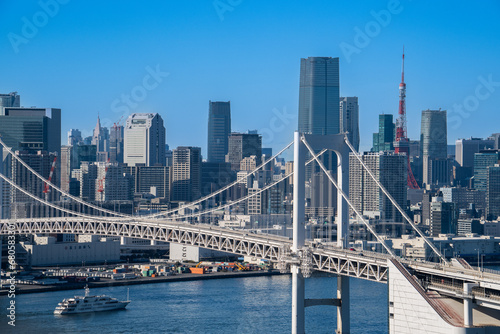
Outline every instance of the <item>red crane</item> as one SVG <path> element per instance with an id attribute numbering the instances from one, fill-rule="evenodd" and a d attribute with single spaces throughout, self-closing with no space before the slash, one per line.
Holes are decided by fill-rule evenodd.
<path id="1" fill-rule="evenodd" d="M 49 175 L 48 180 L 48 182 L 51 182 L 52 177 L 56 166 L 57 154 L 54 158 Z M 48 193 L 50 190 L 49 184 L 47 183 L 45 183 L 43 193 Z"/>
<path id="2" fill-rule="evenodd" d="M 409 157 L 410 157 L 409 150 L 409 140 L 407 136 L 406 106 L 406 85 L 404 81 L 404 49 L 403 47 L 402 66 L 402 79 L 399 85 L 399 106 L 398 117 L 396 121 L 396 140 L 394 145 L 396 153 L 405 153 L 407 156 L 407 186 L 412 189 L 420 189 L 416 181 L 412 172 Z"/>
<path id="3" fill-rule="evenodd" d="M 107 171 L 109 167 L 110 162 L 110 158 L 108 158 L 105 169 L 103 177 L 100 180 L 99 178 L 99 183 L 98 192 L 103 192 L 104 181 L 105 181 Z"/>

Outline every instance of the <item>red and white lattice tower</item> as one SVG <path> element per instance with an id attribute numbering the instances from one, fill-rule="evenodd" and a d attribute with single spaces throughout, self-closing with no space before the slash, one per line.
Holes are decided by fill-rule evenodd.
<path id="1" fill-rule="evenodd" d="M 402 78 L 401 82 L 399 86 L 399 106 L 398 117 L 396 121 L 396 140 L 394 144 L 396 153 L 405 153 L 407 156 L 407 186 L 412 189 L 420 189 L 416 181 L 412 172 L 410 162 L 409 155 L 409 140 L 407 136 L 406 106 L 406 85 L 404 81 L 404 50 L 403 48 L 402 65 Z"/>

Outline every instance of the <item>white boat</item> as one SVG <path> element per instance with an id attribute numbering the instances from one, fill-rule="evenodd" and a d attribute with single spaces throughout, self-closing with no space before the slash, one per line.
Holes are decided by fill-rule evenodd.
<path id="1" fill-rule="evenodd" d="M 90 296 L 88 285 L 85 288 L 85 296 L 76 296 L 72 298 L 65 299 L 55 308 L 54 314 L 61 315 L 82 313 L 107 311 L 120 309 L 124 309 L 130 302 L 127 291 L 127 301 L 119 301 L 115 298 L 112 298 L 106 295 Z"/>

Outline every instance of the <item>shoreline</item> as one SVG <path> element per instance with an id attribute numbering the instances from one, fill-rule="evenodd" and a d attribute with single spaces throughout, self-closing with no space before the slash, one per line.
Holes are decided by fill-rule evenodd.
<path id="1" fill-rule="evenodd" d="M 143 284 L 150 284 L 170 282 L 190 281 L 216 279 L 222 279 L 246 277 L 257 277 L 266 276 L 285 275 L 277 271 L 251 271 L 249 272 L 222 272 L 202 274 L 192 274 L 188 273 L 170 276 L 154 277 L 156 278 L 144 277 L 133 279 L 126 279 L 118 280 L 108 279 L 98 282 L 70 283 L 62 285 L 51 285 L 47 286 L 37 285 L 16 285 L 15 294 L 21 294 L 40 293 L 44 292 L 70 290 L 82 290 L 87 284 L 90 289 L 114 286 L 119 286 Z M 7 295 L 8 290 L 0 290 L 0 296 Z"/>

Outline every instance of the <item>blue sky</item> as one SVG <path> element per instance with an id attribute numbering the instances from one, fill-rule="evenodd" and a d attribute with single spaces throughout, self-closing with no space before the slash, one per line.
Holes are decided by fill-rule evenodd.
<path id="1" fill-rule="evenodd" d="M 263 133 L 264 145 L 279 149 L 292 140 L 297 124 L 300 58 L 312 56 L 340 57 L 341 96 L 358 96 L 360 107 L 361 150 L 370 149 L 372 142 L 372 133 L 377 131 L 378 113 L 397 114 L 402 46 L 406 51 L 407 114 L 409 138 L 419 138 L 421 110 L 442 108 L 449 110 L 448 143 L 464 137 L 485 137 L 500 130 L 499 120 L 500 92 L 500 1 L 460 1 L 437 3 L 433 1 L 302 1 L 214 0 L 204 1 L 68 1 L 0 1 L 0 58 L 2 66 L 0 92 L 18 91 L 24 106 L 61 107 L 63 139 L 70 128 L 78 128 L 89 136 L 99 113 L 104 124 L 109 126 L 133 112 L 159 112 L 163 118 L 167 129 L 167 142 L 172 148 L 182 145 L 201 146 L 206 156 L 208 101 L 231 101 L 233 131 L 256 129 Z M 123 95 L 133 96 L 128 105 L 121 100 Z"/>

